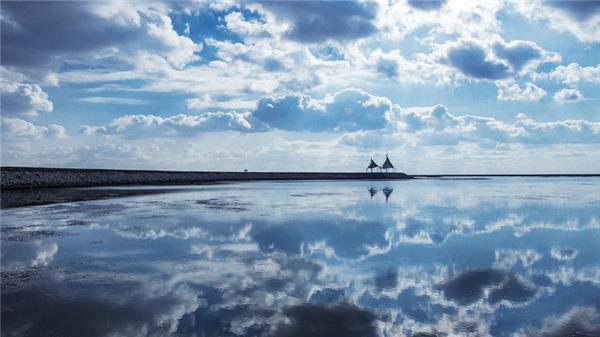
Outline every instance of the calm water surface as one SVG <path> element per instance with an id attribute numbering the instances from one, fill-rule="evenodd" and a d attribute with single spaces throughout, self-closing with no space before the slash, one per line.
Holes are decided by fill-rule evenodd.
<path id="1" fill-rule="evenodd" d="M 447 180 L 242 183 L 195 187 L 167 193 L 2 210 L 1 262 L 2 278 L 2 336 L 343 336 L 600 336 L 600 178 L 497 178 L 488 180 Z"/>

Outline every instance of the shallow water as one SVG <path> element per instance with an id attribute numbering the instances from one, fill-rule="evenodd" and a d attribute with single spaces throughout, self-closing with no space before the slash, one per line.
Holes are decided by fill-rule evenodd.
<path id="1" fill-rule="evenodd" d="M 192 188 L 170 187 L 163 193 L 2 210 L 2 336 L 409 336 L 600 336 L 600 178 L 496 178 L 487 180 L 449 180 L 301 182 L 263 182 L 198 186 Z"/>

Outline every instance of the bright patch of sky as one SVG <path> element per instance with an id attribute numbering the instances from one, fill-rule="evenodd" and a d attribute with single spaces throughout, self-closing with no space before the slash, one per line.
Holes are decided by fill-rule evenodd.
<path id="1" fill-rule="evenodd" d="M 595 1 L 413 1 L 403 0 L 395 2 L 334 1 L 330 2 L 138 2 L 126 5 L 120 2 L 2 2 L 2 57 L 0 90 L 2 95 L 2 165 L 58 166 L 216 170 L 292 170 L 363 171 L 371 157 L 380 158 L 388 152 L 400 170 L 410 173 L 531 172 L 554 173 L 600 173 L 600 5 Z"/>

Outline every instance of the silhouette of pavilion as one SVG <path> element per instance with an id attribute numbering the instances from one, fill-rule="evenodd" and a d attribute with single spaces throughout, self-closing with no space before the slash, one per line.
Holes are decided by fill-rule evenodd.
<path id="1" fill-rule="evenodd" d="M 374 162 L 372 158 L 371 159 L 370 163 L 366 170 L 368 171 L 370 169 L 372 173 L 374 168 L 379 168 L 379 165 Z"/>
<path id="2" fill-rule="evenodd" d="M 394 172 L 395 168 L 388 156 L 386 153 L 386 158 L 384 163 L 380 166 L 376 163 L 374 162 L 372 158 L 371 157 L 370 163 L 366 169 L 367 172 L 370 168 L 372 174 L 374 172 L 373 169 L 379 169 L 380 173 L 383 169 L 387 173 L 390 169 Z"/>
<path id="3" fill-rule="evenodd" d="M 386 174 L 388 171 L 388 169 L 390 169 L 394 170 L 395 168 L 393 164 L 391 162 L 387 154 L 386 155 L 386 159 L 382 166 L 381 165 L 381 169 L 385 170 Z"/>

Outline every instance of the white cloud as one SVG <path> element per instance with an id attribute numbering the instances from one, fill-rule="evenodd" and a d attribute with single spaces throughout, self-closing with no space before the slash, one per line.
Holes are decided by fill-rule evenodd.
<path id="1" fill-rule="evenodd" d="M 262 23 L 256 20 L 250 21 L 246 21 L 241 12 L 234 11 L 225 16 L 224 19 L 227 29 L 240 35 L 246 37 L 257 36 L 261 36 L 265 37 L 270 35 L 269 30 L 271 30 L 275 27 L 273 27 L 267 23 Z"/>
<path id="2" fill-rule="evenodd" d="M 576 102 L 583 99 L 583 95 L 581 93 L 578 89 L 572 89 L 564 88 L 554 94 L 553 99 L 557 102 L 561 103 L 570 102 Z"/>
<path id="3" fill-rule="evenodd" d="M 83 125 L 82 132 L 89 135 L 94 134 L 118 134 L 124 137 L 157 137 L 180 136 L 192 136 L 204 132 L 210 132 L 230 130 L 235 130 L 249 132 L 255 131 L 260 129 L 260 123 L 252 125 L 249 121 L 249 113 L 225 112 L 209 112 L 198 115 L 191 115 L 181 114 L 168 117 L 162 117 L 154 115 L 126 115 L 113 120 L 108 126 L 93 126 Z"/>
<path id="4" fill-rule="evenodd" d="M 35 138 L 66 138 L 66 133 L 65 128 L 59 125 L 53 124 L 47 126 L 39 126 L 24 120 L 17 118 L 2 117 L 1 121 L 2 129 L 3 139 L 8 136 L 12 137 Z"/>
<path id="5" fill-rule="evenodd" d="M 523 1 L 515 2 L 514 5 L 524 14 L 528 17 L 536 21 L 545 23 L 552 29 L 562 32 L 569 32 L 583 42 L 596 42 L 600 41 L 600 11 L 596 1 L 550 1 L 536 0 L 534 1 Z"/>
<path id="6" fill-rule="evenodd" d="M 269 126 L 286 130 L 319 131 L 340 131 L 374 129 L 382 129 L 389 123 L 391 116 L 392 103 L 388 98 L 372 95 L 360 89 L 349 88 L 330 95 L 321 100 L 315 99 L 307 95 L 293 94 L 280 97 L 267 97 L 260 100 L 251 115 Z"/>
<path id="7" fill-rule="evenodd" d="M 596 84 L 600 84 L 600 65 L 583 67 L 576 63 L 571 63 L 566 66 L 562 65 L 557 67 L 549 73 L 543 74 L 539 74 L 540 78 L 548 78 L 553 80 L 557 80 L 565 84 L 573 86 L 581 82 L 586 82 Z"/>
<path id="8" fill-rule="evenodd" d="M 536 121 L 520 113 L 514 123 L 508 123 L 494 118 L 475 115 L 455 116 L 442 105 L 430 107 L 404 109 L 393 105 L 388 98 L 373 95 L 361 90 L 350 88 L 318 100 L 308 95 L 290 95 L 279 97 L 267 97 L 260 100 L 254 110 L 245 112 L 206 112 L 199 115 L 188 115 L 182 114 L 166 117 L 151 115 L 127 115 L 116 119 L 106 126 L 83 126 L 84 133 L 119 134 L 126 137 L 181 136 L 191 136 L 203 132 L 230 130 L 244 132 L 266 131 L 266 127 L 294 131 L 329 132 L 346 133 L 340 139 L 343 144 L 355 146 L 373 147 L 383 144 L 444 145 L 468 142 L 488 146 L 492 143 L 551 144 L 575 143 L 590 144 L 600 142 L 600 123 L 583 120 L 563 120 L 547 122 Z"/>
<path id="9" fill-rule="evenodd" d="M 171 67 L 180 68 L 199 58 L 195 53 L 201 50 L 202 46 L 193 42 L 189 37 L 176 34 L 169 16 L 170 10 L 168 5 L 155 2 L 151 3 L 89 2 L 39 3 L 16 2 L 3 4 L 3 24 L 6 18 L 10 18 L 15 25 L 3 25 L 2 35 L 3 39 L 3 64 L 8 67 L 18 69 L 32 78 L 45 78 L 49 72 L 59 68 L 63 61 L 77 64 L 84 63 L 89 66 L 137 66 L 138 59 L 148 53 L 166 60 Z"/>
<path id="10" fill-rule="evenodd" d="M 274 18 L 281 22 L 287 28 L 283 36 L 288 39 L 304 43 L 317 43 L 329 40 L 342 41 L 352 41 L 370 36 L 378 32 L 375 23 L 379 10 L 379 4 L 375 2 L 366 2 L 352 1 L 340 2 L 333 1 L 329 2 L 264 2 L 260 5 L 267 11 L 272 13 Z"/>
<path id="11" fill-rule="evenodd" d="M 79 99 L 79 101 L 87 103 L 98 104 L 105 104 L 126 105 L 142 105 L 149 104 L 149 102 L 144 100 L 132 98 L 111 97 L 99 96 L 92 96 L 90 97 L 84 97 Z"/>
<path id="12" fill-rule="evenodd" d="M 556 62 L 561 60 L 561 55 L 545 50 L 532 41 L 515 40 L 507 42 L 498 36 L 492 36 L 485 40 L 464 39 L 447 42 L 438 46 L 432 54 L 433 58 L 456 69 L 469 78 L 495 80 L 518 76 L 523 76 L 533 72 L 539 65 L 545 62 Z"/>
<path id="13" fill-rule="evenodd" d="M 455 80 L 454 72 L 447 67 L 440 64 L 434 55 L 428 55 L 418 54 L 415 58 L 410 60 L 404 57 L 398 49 L 385 52 L 378 48 L 369 54 L 368 58 L 365 65 L 373 69 L 377 76 L 374 76 L 372 80 L 380 81 L 382 75 L 402 83 L 449 85 Z"/>
<path id="14" fill-rule="evenodd" d="M 24 83 L 25 77 L 18 73 L 10 71 L 4 67 L 0 67 L 0 78 L 1 109 L 4 116 L 34 116 L 41 112 L 53 112 L 53 104 L 49 99 L 48 95 L 38 84 Z"/>
<path id="15" fill-rule="evenodd" d="M 546 95 L 546 91 L 538 87 L 534 84 L 530 82 L 526 82 L 524 88 L 521 88 L 517 82 L 513 80 L 506 80 L 504 81 L 496 81 L 495 83 L 498 88 L 497 99 L 503 101 L 538 101 Z"/>
<path id="16" fill-rule="evenodd" d="M 437 34 L 444 35 L 457 35 L 464 38 L 486 38 L 500 30 L 501 24 L 495 14 L 506 5 L 499 1 L 484 1 L 480 2 L 464 0 L 458 0 L 444 6 L 440 6 L 436 9 L 425 11 L 419 8 L 415 8 L 405 1 L 396 1 L 382 11 L 378 24 L 384 36 L 393 39 L 399 40 L 422 27 L 428 27 L 428 38 L 434 38 Z"/>
<path id="17" fill-rule="evenodd" d="M 433 107 L 402 109 L 395 106 L 394 123 L 384 130 L 375 132 L 367 131 L 345 134 L 340 139 L 341 143 L 348 145 L 364 147 L 381 146 L 381 139 L 388 144 L 393 143 L 400 144 L 404 143 L 426 145 L 449 145 L 467 142 L 476 143 L 482 146 L 487 146 L 487 141 L 493 144 L 506 143 L 535 144 L 594 144 L 600 142 L 600 123 L 583 120 L 563 120 L 547 122 L 536 121 L 522 114 L 518 115 L 515 123 L 507 123 L 494 118 L 474 115 L 466 115 L 456 116 L 452 114 L 441 104 Z"/>

